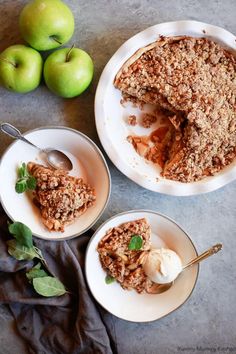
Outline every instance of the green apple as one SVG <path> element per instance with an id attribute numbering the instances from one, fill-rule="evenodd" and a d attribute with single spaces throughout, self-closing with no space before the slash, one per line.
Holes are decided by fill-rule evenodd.
<path id="1" fill-rule="evenodd" d="M 35 0 L 28 3 L 23 9 L 20 15 L 20 19 L 19 24 L 21 33 L 25 41 L 28 43 L 34 48 L 40 51 L 48 50 L 56 48 L 70 40 L 74 31 L 74 18 L 70 9 L 61 0 Z"/>
<path id="2" fill-rule="evenodd" d="M 71 47 L 73 48 L 66 48 L 60 49 L 56 51 L 49 55 L 45 62 L 44 67 L 44 77 L 46 84 L 51 91 L 62 97 L 68 98 L 78 96 L 88 87 L 91 82 L 93 75 L 93 62 L 90 56 L 86 52 L 81 49 Z"/>
<path id="3" fill-rule="evenodd" d="M 24 45 L 13 45 L 4 50 L 0 55 L 0 81 L 3 86 L 8 89 L 15 92 L 22 93 L 26 93 L 31 91 L 38 87 L 40 83 L 42 74 L 43 65 L 43 61 L 41 55 L 37 51 L 32 48 L 28 47 Z"/>

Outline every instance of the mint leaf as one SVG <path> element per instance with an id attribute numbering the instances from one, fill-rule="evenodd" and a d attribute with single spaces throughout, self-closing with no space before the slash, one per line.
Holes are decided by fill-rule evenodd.
<path id="1" fill-rule="evenodd" d="M 133 235 L 129 243 L 128 248 L 130 250 L 139 250 L 141 249 L 143 244 L 143 240 L 141 236 L 139 235 Z"/>
<path id="2" fill-rule="evenodd" d="M 41 268 L 41 263 L 39 263 L 36 265 L 26 273 L 26 276 L 29 281 L 32 282 L 33 279 L 36 278 L 45 277 L 49 275 L 42 269 Z"/>
<path id="3" fill-rule="evenodd" d="M 18 260 L 31 260 L 38 257 L 36 256 L 38 256 L 33 247 L 30 248 L 20 244 L 17 240 L 9 240 L 8 242 L 7 240 L 8 248 L 8 253 L 13 257 Z"/>
<path id="4" fill-rule="evenodd" d="M 27 247 L 33 247 L 32 234 L 31 230 L 24 224 L 20 222 L 14 222 L 8 226 L 8 229 L 9 231 L 20 244 Z"/>
<path id="5" fill-rule="evenodd" d="M 29 174 L 28 173 L 27 167 L 25 163 L 21 163 L 23 164 L 18 168 L 18 176 L 21 180 L 21 178 L 25 178 L 28 177 Z"/>
<path id="6" fill-rule="evenodd" d="M 33 269 L 26 273 L 26 275 L 27 279 L 31 282 L 34 278 L 46 277 L 49 275 L 42 269 Z"/>
<path id="7" fill-rule="evenodd" d="M 37 182 L 35 178 L 36 177 L 31 176 L 30 175 L 26 181 L 27 188 L 30 190 L 35 190 L 36 188 Z"/>
<path id="8" fill-rule="evenodd" d="M 59 279 L 49 276 L 45 276 L 47 277 L 42 277 L 34 278 L 33 281 L 33 286 L 36 292 L 41 295 L 46 297 L 59 296 L 60 296 L 66 293 L 66 290 L 64 286 L 60 281 Z"/>
<path id="9" fill-rule="evenodd" d="M 27 188 L 27 184 L 25 180 L 26 179 L 20 179 L 22 180 L 18 180 L 16 183 L 15 187 L 15 191 L 20 194 L 20 193 L 24 193 L 25 192 Z"/>
<path id="10" fill-rule="evenodd" d="M 115 280 L 115 278 L 109 275 L 108 274 L 105 278 L 105 280 L 106 284 L 110 284 L 114 282 Z"/>

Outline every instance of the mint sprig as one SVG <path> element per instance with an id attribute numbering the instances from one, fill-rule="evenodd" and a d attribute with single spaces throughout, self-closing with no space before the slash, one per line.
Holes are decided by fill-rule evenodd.
<path id="1" fill-rule="evenodd" d="M 115 278 L 109 275 L 108 274 L 105 278 L 105 283 L 108 285 L 114 282 L 115 280 Z"/>
<path id="2" fill-rule="evenodd" d="M 52 276 L 40 267 L 43 265 L 46 270 L 49 270 L 45 259 L 42 254 L 41 250 L 33 245 L 32 231 L 24 224 L 20 222 L 14 222 L 8 226 L 9 231 L 11 235 L 15 238 L 7 241 L 8 249 L 8 253 L 13 257 L 18 260 L 28 260 L 39 259 L 40 262 L 26 273 L 26 276 L 34 288 L 37 293 L 43 296 L 49 297 L 54 296 L 61 296 L 67 292 L 64 286 L 58 278 Z"/>
<path id="3" fill-rule="evenodd" d="M 20 194 L 23 193 L 28 190 L 35 190 L 36 188 L 37 182 L 35 178 L 28 172 L 27 165 L 24 163 L 22 163 L 22 164 L 18 169 L 17 173 L 18 177 L 15 187 L 15 191 Z"/>
<path id="4" fill-rule="evenodd" d="M 139 250 L 141 249 L 143 244 L 143 240 L 141 236 L 139 235 L 133 235 L 131 238 L 130 243 L 129 241 L 128 249 L 131 250 Z"/>

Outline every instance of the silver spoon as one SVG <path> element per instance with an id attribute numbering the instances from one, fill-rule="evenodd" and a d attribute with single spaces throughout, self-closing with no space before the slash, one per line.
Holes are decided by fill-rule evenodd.
<path id="1" fill-rule="evenodd" d="M 29 144 L 37 149 L 46 156 L 47 163 L 52 167 L 56 169 L 62 169 L 66 171 L 69 171 L 73 169 L 73 165 L 70 159 L 62 152 L 58 150 L 49 148 L 43 149 L 40 148 L 35 145 L 26 139 L 17 128 L 12 125 L 8 123 L 2 123 L 0 126 L 0 130 L 8 135 L 12 137 L 20 140 L 28 144 Z"/>
<path id="2" fill-rule="evenodd" d="M 215 254 L 221 250 L 223 246 L 222 244 L 216 244 L 209 249 L 192 260 L 184 266 L 183 265 L 182 271 L 178 274 L 180 274 L 187 268 L 202 261 L 203 260 Z M 156 294 L 160 294 L 166 291 L 173 285 L 174 281 L 172 281 L 172 282 L 164 284 L 154 284 L 148 289 L 147 290 L 148 293 Z"/>

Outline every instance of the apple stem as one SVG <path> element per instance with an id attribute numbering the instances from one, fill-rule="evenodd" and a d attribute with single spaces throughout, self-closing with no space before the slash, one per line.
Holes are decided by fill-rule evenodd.
<path id="1" fill-rule="evenodd" d="M 69 50 L 66 56 L 66 62 L 68 62 L 69 61 L 71 52 L 75 46 L 75 44 L 73 44 Z"/>
<path id="2" fill-rule="evenodd" d="M 62 43 L 57 39 L 53 36 L 50 37 L 60 45 L 62 45 Z"/>
<path id="3" fill-rule="evenodd" d="M 0 58 L 0 60 L 4 61 L 9 64 L 10 64 L 16 68 L 17 66 L 18 65 L 14 63 L 9 60 L 4 58 Z"/>

